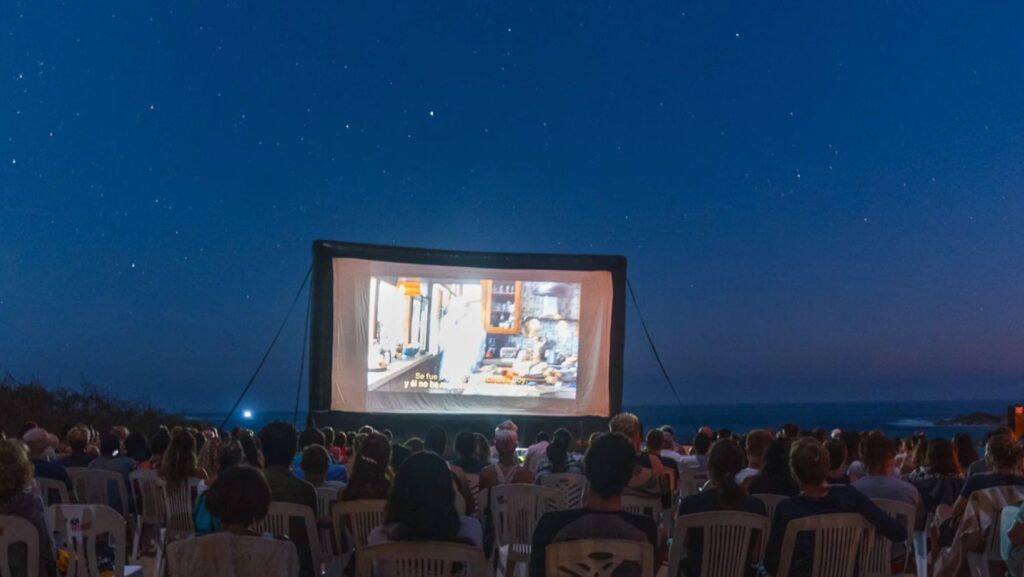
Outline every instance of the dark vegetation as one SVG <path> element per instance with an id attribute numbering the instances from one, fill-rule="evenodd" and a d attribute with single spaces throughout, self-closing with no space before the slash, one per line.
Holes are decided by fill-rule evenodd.
<path id="1" fill-rule="evenodd" d="M 77 390 L 46 387 L 36 380 L 23 382 L 6 372 L 0 379 L 0 429 L 9 436 L 16 434 L 24 422 L 33 421 L 55 434 L 62 435 L 76 423 L 86 423 L 103 432 L 116 425 L 123 425 L 134 431 L 150 433 L 160 425 L 175 426 L 189 423 L 182 415 L 172 414 L 146 404 L 126 401 L 101 392 L 95 386 L 84 380 Z"/>

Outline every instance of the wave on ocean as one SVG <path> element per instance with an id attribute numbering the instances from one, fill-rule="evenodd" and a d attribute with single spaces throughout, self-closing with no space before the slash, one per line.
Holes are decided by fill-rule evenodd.
<path id="1" fill-rule="evenodd" d="M 925 419 L 906 418 L 895 421 L 889 424 L 895 427 L 907 428 L 922 427 L 926 427 L 928 428 L 937 426 L 933 421 Z"/>

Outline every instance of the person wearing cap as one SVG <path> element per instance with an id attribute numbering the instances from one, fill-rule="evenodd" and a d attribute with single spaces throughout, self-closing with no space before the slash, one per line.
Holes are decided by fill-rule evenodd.
<path id="1" fill-rule="evenodd" d="M 50 479 L 64 483 L 70 493 L 73 489 L 72 482 L 65 467 L 54 461 L 55 454 L 54 450 L 55 442 L 55 437 L 51 436 L 46 430 L 40 427 L 36 427 L 29 430 L 23 435 L 22 440 L 28 447 L 30 459 L 34 467 L 34 477 Z"/>
<path id="2" fill-rule="evenodd" d="M 484 490 L 494 486 L 512 484 L 533 484 L 535 475 L 526 468 L 519 464 L 516 452 L 518 441 L 517 431 L 499 428 L 496 432 L 494 446 L 498 454 L 498 462 L 481 470 L 479 481 L 480 490 Z"/>

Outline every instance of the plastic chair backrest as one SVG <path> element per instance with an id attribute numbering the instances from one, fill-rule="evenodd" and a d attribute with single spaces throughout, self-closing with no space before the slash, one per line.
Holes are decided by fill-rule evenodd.
<path id="1" fill-rule="evenodd" d="M 259 533 L 270 533 L 274 535 L 285 535 L 291 539 L 290 522 L 292 518 L 300 518 L 303 523 L 311 554 L 313 567 L 318 569 L 321 565 L 321 547 L 312 546 L 318 538 L 315 512 L 308 506 L 285 502 L 271 502 L 267 514 L 264 518 L 253 525 L 253 530 Z M 296 549 L 300 545 L 296 543 Z"/>
<path id="2" fill-rule="evenodd" d="M 984 529 L 986 541 L 985 552 L 985 557 L 990 560 L 1001 560 L 1000 541 L 1000 518 L 1002 510 L 1005 505 L 1016 505 L 1024 501 L 1024 487 L 1014 487 L 1001 486 L 975 491 L 970 498 L 975 510 L 977 500 L 983 499 L 996 504 L 996 509 L 990 512 L 989 517 L 992 521 Z M 1008 498 L 1008 502 L 1002 503 Z"/>
<path id="3" fill-rule="evenodd" d="M 34 479 L 33 492 L 39 495 L 45 505 L 56 504 L 65 504 L 70 503 L 69 493 L 66 485 L 61 481 L 53 479 L 38 477 Z"/>
<path id="4" fill-rule="evenodd" d="M 751 565 L 751 559 L 747 554 L 757 538 L 759 560 L 766 544 L 769 522 L 768 517 L 752 513 L 737 511 L 717 511 L 678 516 L 676 520 L 669 560 L 669 575 L 682 575 L 681 566 L 685 557 L 688 530 L 703 529 L 703 540 L 701 560 L 701 573 L 690 577 L 743 577 Z"/>
<path id="5" fill-rule="evenodd" d="M 81 504 L 104 505 L 116 510 L 123 514 L 127 514 L 129 510 L 129 503 L 128 494 L 122 474 L 117 472 L 98 469 L 87 469 L 80 471 L 76 471 L 72 477 L 73 485 L 78 500 Z"/>
<path id="6" fill-rule="evenodd" d="M 679 489 L 680 497 L 684 497 L 697 494 L 708 480 L 708 471 L 706 467 L 694 467 L 680 466 L 679 473 Z"/>
<path id="7" fill-rule="evenodd" d="M 63 535 L 72 552 L 72 558 L 77 560 L 77 567 L 71 569 L 72 574 L 78 577 L 101 577 L 98 562 L 97 543 L 101 541 L 111 546 L 114 552 L 113 566 L 115 577 L 123 577 L 128 546 L 128 539 L 125 520 L 116 510 L 104 505 L 82 504 L 71 505 L 63 504 L 49 506 L 47 511 L 48 523 L 52 530 Z"/>
<path id="8" fill-rule="evenodd" d="M 587 539 L 552 543 L 546 547 L 546 575 L 582 575 L 608 577 L 618 574 L 625 564 L 639 565 L 641 577 L 653 577 L 655 573 L 654 566 L 654 550 L 650 543 L 637 541 L 602 539 Z M 628 574 L 634 574 L 631 570 Z"/>
<path id="9" fill-rule="evenodd" d="M 138 470 L 130 473 L 129 478 L 132 492 L 136 499 L 136 511 L 139 521 L 146 524 L 162 523 L 165 515 L 165 505 L 163 495 L 163 488 L 155 472 L 151 470 Z"/>
<path id="10" fill-rule="evenodd" d="M 786 495 L 766 494 L 760 493 L 762 494 L 751 494 L 752 497 L 761 501 L 765 505 L 768 518 L 773 519 L 775 509 L 780 502 L 788 498 Z"/>
<path id="11" fill-rule="evenodd" d="M 170 540 L 179 539 L 194 534 L 196 530 L 193 515 L 194 509 L 193 492 L 199 480 L 191 477 L 187 483 L 170 483 L 163 479 L 157 479 L 163 497 L 165 517 L 164 521 L 168 536 Z"/>
<path id="12" fill-rule="evenodd" d="M 868 537 L 860 552 L 859 573 L 860 577 L 890 577 L 892 573 L 892 556 L 893 543 L 883 536 L 872 532 Z M 872 499 L 872 502 L 886 513 L 904 525 L 908 535 L 913 537 L 913 528 L 916 516 L 916 509 L 914 505 L 905 502 L 887 499 Z"/>
<path id="13" fill-rule="evenodd" d="M 322 519 L 329 518 L 331 513 L 331 509 L 334 503 L 338 501 L 342 487 L 321 486 L 316 488 L 317 498 L 317 518 Z"/>
<path id="14" fill-rule="evenodd" d="M 289 541 L 251 536 L 240 536 L 222 532 L 195 538 L 176 541 L 167 545 L 168 566 L 170 577 L 299 577 L 299 560 L 294 544 Z"/>
<path id="15" fill-rule="evenodd" d="M 788 521 L 783 539 L 778 570 L 775 577 L 788 577 L 798 534 L 805 532 L 813 533 L 814 548 L 811 575 L 818 577 L 854 577 L 859 551 L 865 539 L 872 531 L 872 526 L 858 513 L 839 513 L 832 514 L 810 516 Z"/>
<path id="16" fill-rule="evenodd" d="M 582 475 L 571 473 L 554 473 L 542 476 L 541 481 L 541 485 L 547 487 L 555 488 L 559 490 L 563 493 L 565 500 L 565 505 L 567 509 L 575 509 L 583 507 L 583 500 L 586 483 L 586 478 Z"/>
<path id="17" fill-rule="evenodd" d="M 332 518 L 336 539 L 340 539 L 347 532 L 352 538 L 352 544 L 357 551 L 366 548 L 370 532 L 383 524 L 386 500 L 370 500 L 341 501 L 334 506 Z M 339 550 L 344 550 L 344 544 L 339 543 Z"/>
<path id="18" fill-rule="evenodd" d="M 18 543 L 24 543 L 26 547 L 26 575 L 39 575 L 39 554 L 40 550 L 39 535 L 35 526 L 27 520 L 18 516 L 0 515 L 0 549 L 3 553 L 0 557 L 0 577 L 11 577 L 12 573 L 8 551 L 11 546 Z"/>
<path id="19" fill-rule="evenodd" d="M 448 542 L 420 542 L 404 541 L 371 546 L 364 549 L 356 556 L 357 565 L 355 577 L 371 577 L 375 573 L 392 577 L 421 577 L 456 576 L 489 577 L 492 573 L 489 565 L 481 550 L 474 546 Z"/>
<path id="20" fill-rule="evenodd" d="M 622 495 L 622 501 L 623 509 L 628 512 L 652 518 L 656 524 L 660 525 L 661 521 L 662 499 L 658 496 L 645 497 L 633 495 Z"/>
<path id="21" fill-rule="evenodd" d="M 497 546 L 512 545 L 529 545 L 532 541 L 533 529 L 539 519 L 545 512 L 564 509 L 564 496 L 560 490 L 541 486 L 525 484 L 510 484 L 491 487 L 491 510 L 495 531 L 495 541 Z"/>

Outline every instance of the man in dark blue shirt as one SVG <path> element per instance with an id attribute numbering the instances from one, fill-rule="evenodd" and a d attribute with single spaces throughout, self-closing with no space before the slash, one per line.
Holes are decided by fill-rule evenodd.
<path id="1" fill-rule="evenodd" d="M 54 441 L 46 430 L 39 426 L 28 431 L 23 435 L 22 439 L 29 448 L 30 458 L 34 466 L 34 477 L 56 480 L 64 483 L 69 492 L 73 491 L 73 485 L 65 467 L 54 461 Z"/>

